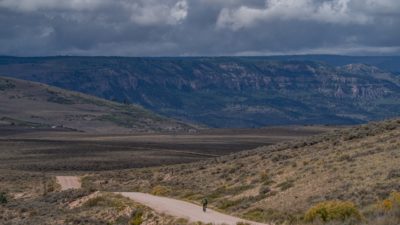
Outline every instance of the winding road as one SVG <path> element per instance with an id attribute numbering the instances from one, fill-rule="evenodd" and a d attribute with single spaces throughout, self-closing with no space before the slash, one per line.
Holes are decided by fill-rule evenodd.
<path id="1" fill-rule="evenodd" d="M 248 224 L 255 225 L 269 225 L 245 220 L 218 212 L 214 210 L 208 209 L 206 213 L 202 212 L 202 207 L 188 202 L 183 201 L 165 197 L 155 196 L 150 194 L 134 192 L 115 192 L 124 196 L 131 199 L 136 202 L 147 206 L 160 213 L 164 213 L 178 218 L 183 218 L 187 219 L 191 222 L 199 222 L 217 224 L 235 225 L 239 222 L 244 222 Z M 80 180 L 78 177 L 62 176 L 58 176 L 57 180 L 61 186 L 61 190 L 73 189 L 77 189 L 81 187 Z"/>

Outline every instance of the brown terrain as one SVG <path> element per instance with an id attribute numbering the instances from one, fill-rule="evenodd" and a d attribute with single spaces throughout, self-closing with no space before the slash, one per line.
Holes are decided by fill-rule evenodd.
<path id="1" fill-rule="evenodd" d="M 96 174 L 102 171 L 112 171 L 118 173 L 134 168 L 145 168 L 193 162 L 235 153 L 240 151 L 278 143 L 326 132 L 333 129 L 329 127 L 307 126 L 276 127 L 259 129 L 236 129 L 200 130 L 194 133 L 165 133 L 151 134 L 147 133 L 127 134 L 108 134 L 80 132 L 62 128 L 30 127 L 19 125 L 1 125 L 0 130 L 0 179 L 1 187 L 0 192 L 4 192 L 8 202 L 5 206 L 1 206 L 0 221 L 5 224 L 30 224 L 34 223 L 47 224 L 61 223 L 70 224 L 106 224 L 111 221 L 116 224 L 125 224 L 136 217 L 142 218 L 144 224 L 152 224 L 157 221 L 161 224 L 190 224 L 189 220 L 161 214 L 145 206 L 118 195 L 102 192 L 91 198 L 86 197 L 97 193 L 95 188 L 88 187 L 86 180 L 87 174 Z M 78 175 L 82 177 L 84 188 L 77 190 L 63 190 L 62 185 L 57 184 L 56 176 L 71 176 Z M 76 180 L 67 179 L 64 183 L 69 183 L 71 187 L 75 187 Z M 78 206 L 70 207 L 71 203 Z"/>
<path id="2" fill-rule="evenodd" d="M 339 130 L 303 139 L 279 144 L 190 164 L 147 169 L 104 172 L 85 177 L 83 186 L 113 191 L 117 190 L 147 192 L 198 202 L 205 196 L 209 198 L 212 207 L 243 218 L 265 222 L 301 224 L 314 214 L 304 216 L 307 210 L 313 206 L 322 207 L 319 203 L 329 205 L 340 205 L 329 214 L 329 209 L 325 209 L 329 216 L 325 218 L 328 222 L 331 218 L 340 220 L 355 219 L 350 224 L 399 225 L 400 211 L 389 211 L 385 213 L 384 209 L 398 209 L 400 202 L 400 178 L 399 174 L 400 156 L 400 120 L 390 120 L 388 121 Z M 316 209 L 315 214 L 322 213 Z"/>
<path id="3" fill-rule="evenodd" d="M 163 214 L 137 201 L 132 202 L 127 198 L 110 192 L 138 192 L 174 198 L 198 204 L 204 196 L 208 198 L 212 209 L 241 218 L 264 223 L 306 224 L 304 215 L 311 206 L 330 201 L 343 201 L 347 208 L 362 216 L 353 218 L 352 212 L 343 218 L 355 219 L 351 224 L 398 225 L 397 211 L 386 211 L 379 205 L 389 202 L 395 207 L 396 192 L 400 189 L 398 177 L 400 120 L 391 120 L 351 128 L 332 129 L 327 127 L 280 127 L 255 130 L 203 130 L 194 134 L 166 134 L 106 135 L 82 133 L 70 131 L 26 131 L 18 134 L 9 131 L 0 139 L 1 151 L 1 185 L 9 202 L 2 207 L 0 218 L 6 224 L 25 224 L 39 221 L 43 224 L 52 224 L 56 221 L 67 224 L 106 224 L 111 221 L 116 224 L 124 224 L 128 221 L 140 220 L 144 224 L 193 224 L 190 220 Z M 55 178 L 59 175 L 79 175 L 82 182 L 82 189 L 62 191 Z M 83 202 L 71 208 L 71 202 Z"/>
<path id="4" fill-rule="evenodd" d="M 166 118 L 146 110 L 139 106 L 130 104 L 121 104 L 87 95 L 58 88 L 49 86 L 44 84 L 4 77 L 0 77 L 0 126 L 3 125 L 40 129 L 51 128 L 57 130 L 69 130 L 82 131 L 94 133 L 121 133 L 154 132 L 167 131 L 171 132 L 197 130 L 194 126 L 189 125 L 173 120 Z"/>
<path id="5" fill-rule="evenodd" d="M 110 170 L 147 167 L 191 162 L 232 153 L 302 137 L 312 135 L 332 129 L 328 127 L 313 127 L 281 127 L 253 130 L 249 129 L 227 130 L 204 130 L 194 134 L 158 134 L 112 135 L 94 134 L 70 131 L 60 131 L 14 128 L 6 127 L 4 132 L 0 131 L 4 135 L 0 136 L 0 159 L 4 162 L 0 165 L 1 169 L 14 169 L 28 171 L 46 172 L 57 171 L 68 171 L 73 172 Z"/>

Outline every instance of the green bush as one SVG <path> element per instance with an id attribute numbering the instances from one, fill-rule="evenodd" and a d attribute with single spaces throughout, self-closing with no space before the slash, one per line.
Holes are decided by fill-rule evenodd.
<path id="1" fill-rule="evenodd" d="M 7 199 L 6 194 L 3 192 L 1 192 L 0 195 L 0 204 L 6 204 L 8 202 Z"/>
<path id="2" fill-rule="evenodd" d="M 333 221 L 344 221 L 348 219 L 352 219 L 361 220 L 362 217 L 360 212 L 352 202 L 346 201 L 325 201 L 327 202 L 322 202 L 309 209 L 306 213 L 304 217 L 305 221 L 309 222 L 313 222 L 315 220 L 319 219 L 324 222 Z"/>

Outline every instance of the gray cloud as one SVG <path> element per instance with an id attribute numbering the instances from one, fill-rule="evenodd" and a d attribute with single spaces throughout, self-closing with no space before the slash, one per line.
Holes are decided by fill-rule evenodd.
<path id="1" fill-rule="evenodd" d="M 234 30 L 250 26 L 254 26 L 257 22 L 265 21 L 288 20 L 294 20 L 313 21 L 322 23 L 345 24 L 364 24 L 370 22 L 370 17 L 362 12 L 353 9 L 351 6 L 352 0 L 317 1 L 313 0 L 268 0 L 265 5 L 265 8 L 254 8 L 246 6 L 241 6 L 236 9 L 231 9 L 223 8 L 218 18 L 217 25 L 220 27 L 229 27 Z"/>
<path id="2" fill-rule="evenodd" d="M 396 0 L 186 0 L 0 0 L 0 55 L 110 55 L 143 56 L 201 55 L 250 55 L 316 53 L 349 54 L 400 54 L 400 1 Z"/>
<path id="3" fill-rule="evenodd" d="M 22 11 L 31 12 L 39 10 L 87 10 L 94 9 L 103 4 L 107 2 L 107 0 L 60 0 L 56 1 L 52 0 L 1 0 L 0 5 L 1 7 L 8 8 L 17 11 Z"/>

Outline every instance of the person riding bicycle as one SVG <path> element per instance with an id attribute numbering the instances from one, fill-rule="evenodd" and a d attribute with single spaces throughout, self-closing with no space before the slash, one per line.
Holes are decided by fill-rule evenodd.
<path id="1" fill-rule="evenodd" d="M 203 208 L 203 212 L 207 212 L 206 211 L 208 203 L 207 197 L 206 199 L 205 197 L 202 201 Z"/>

